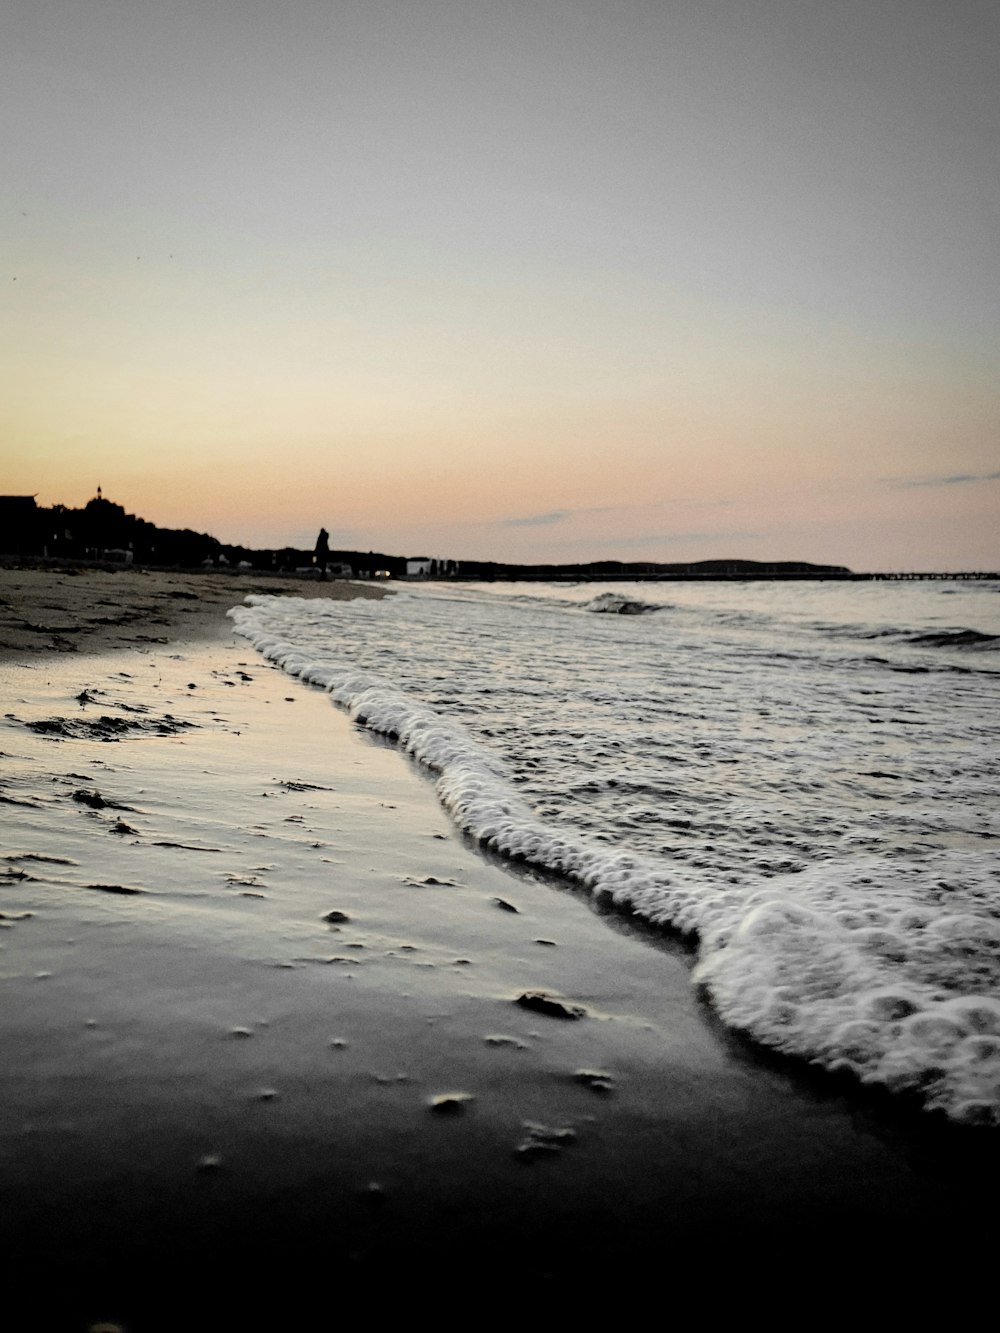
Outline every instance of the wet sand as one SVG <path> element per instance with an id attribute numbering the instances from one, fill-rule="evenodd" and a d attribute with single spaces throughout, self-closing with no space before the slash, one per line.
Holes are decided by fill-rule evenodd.
<path id="1" fill-rule="evenodd" d="M 0 662 L 35 652 L 91 653 L 128 648 L 143 650 L 179 639 L 189 643 L 214 638 L 228 631 L 224 612 L 251 593 L 288 594 L 300 597 L 379 597 L 387 594 L 381 585 L 338 580 L 324 582 L 309 578 L 216 570 L 205 572 L 75 567 L 41 568 L 0 567 Z"/>
<path id="2" fill-rule="evenodd" d="M 394 751 L 356 730 L 325 696 L 278 672 L 233 635 L 216 602 L 181 620 L 185 637 L 91 653 L 12 654 L 1 668 L 4 838 L 0 868 L 0 1192 L 0 1249 L 34 1327 L 78 1329 L 106 1319 L 127 1329 L 334 1328 L 347 1318 L 405 1309 L 450 1325 L 506 1306 L 530 1322 L 546 1307 L 568 1316 L 610 1297 L 619 1318 L 636 1319 L 650 1295 L 676 1311 L 771 1310 L 843 1296 L 852 1314 L 971 1304 L 993 1243 L 978 1217 L 991 1207 L 998 1179 L 995 1135 L 953 1128 L 761 1052 L 720 1026 L 691 989 L 688 947 L 597 910 L 564 887 L 488 861 L 454 834 L 427 780 Z M 106 594 L 104 580 L 81 574 L 72 586 Z"/>

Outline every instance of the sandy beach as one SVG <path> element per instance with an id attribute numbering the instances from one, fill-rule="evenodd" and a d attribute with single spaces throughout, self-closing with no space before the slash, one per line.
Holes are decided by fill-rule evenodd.
<path id="1" fill-rule="evenodd" d="M 190 643 L 216 638 L 228 629 L 224 612 L 251 593 L 290 594 L 300 597 L 382 597 L 386 591 L 378 585 L 218 570 L 203 573 L 122 568 L 98 569 L 70 565 L 50 568 L 0 568 L 0 662 L 38 652 L 90 654 L 122 649 L 143 650 L 178 639 Z"/>
<path id="2" fill-rule="evenodd" d="M 940 1304 L 956 1316 L 975 1294 L 992 1239 L 979 1220 L 999 1180 L 995 1134 L 963 1129 L 764 1052 L 720 1024 L 691 987 L 692 949 L 543 878 L 485 858 L 454 831 L 422 772 L 340 714 L 325 695 L 279 672 L 236 636 L 224 612 L 251 591 L 317 596 L 382 595 L 383 589 L 223 574 L 0 571 L 4 844 L 0 866 L 0 1171 L 2 1251 L 32 1329 L 86 1329 L 104 1321 L 125 1329 L 331 1328 L 360 1313 L 405 1309 L 451 1323 L 507 1305 L 529 1320 L 547 1307 L 573 1314 L 607 1297 L 629 1319 L 652 1294 L 686 1313 L 772 1302 L 845 1299 L 851 1314 Z"/>

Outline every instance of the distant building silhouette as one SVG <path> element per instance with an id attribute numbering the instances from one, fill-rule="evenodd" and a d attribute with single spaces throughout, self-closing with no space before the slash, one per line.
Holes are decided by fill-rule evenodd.
<path id="1" fill-rule="evenodd" d="M 9 554 L 18 555 L 41 554 L 42 534 L 41 522 L 44 511 L 39 509 L 34 496 L 0 496 L 0 550 Z"/>

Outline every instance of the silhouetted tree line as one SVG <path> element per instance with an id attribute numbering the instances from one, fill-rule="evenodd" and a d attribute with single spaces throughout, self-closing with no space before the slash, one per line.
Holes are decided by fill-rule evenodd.
<path id="1" fill-rule="evenodd" d="M 223 547 L 214 537 L 187 529 L 178 530 L 162 528 L 125 511 L 124 507 L 107 500 L 99 494 L 79 510 L 58 504 L 50 508 L 36 506 L 31 497 L 0 497 L 0 549 L 4 554 L 77 559 L 130 559 L 138 563 L 164 565 L 196 565 L 208 558 L 217 558 Z"/>
<path id="2" fill-rule="evenodd" d="M 0 555 L 132 562 L 140 565 L 193 567 L 203 565 L 287 572 L 313 569 L 314 551 L 297 548 L 259 549 L 224 544 L 208 534 L 156 526 L 104 498 L 100 493 L 79 510 L 60 505 L 47 508 L 36 506 L 33 497 L 0 496 Z M 706 579 L 779 579 L 852 577 L 847 567 L 796 562 L 758 562 L 747 560 L 707 560 L 691 563 L 664 563 L 604 561 L 572 564 L 525 565 L 496 562 L 433 559 L 424 577 L 484 581 L 507 580 L 628 580 L 657 578 Z M 356 577 L 406 577 L 407 558 L 377 551 L 329 550 L 328 563 L 332 571 Z"/>
<path id="3" fill-rule="evenodd" d="M 296 548 L 258 549 L 222 543 L 213 536 L 188 529 L 163 528 L 125 511 L 124 507 L 105 499 L 100 493 L 79 510 L 58 504 L 49 508 L 37 506 L 32 496 L 0 496 L 0 554 L 9 556 L 97 561 L 171 567 L 226 566 L 285 572 L 313 567 L 313 551 Z M 330 565 L 349 567 L 352 577 L 373 576 L 381 570 L 396 578 L 406 574 L 406 558 L 378 552 L 329 551 Z"/>

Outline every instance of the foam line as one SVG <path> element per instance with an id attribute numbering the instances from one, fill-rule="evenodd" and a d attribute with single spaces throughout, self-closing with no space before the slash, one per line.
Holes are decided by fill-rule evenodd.
<path id="1" fill-rule="evenodd" d="M 288 673 L 325 690 L 355 721 L 393 741 L 436 776 L 437 794 L 459 828 L 492 852 L 567 878 L 599 897 L 650 922 L 696 936 L 700 950 L 694 977 L 725 1021 L 767 1045 L 890 1090 L 917 1096 L 924 1105 L 965 1123 L 1000 1125 L 1000 1002 L 995 998 L 1000 967 L 1000 921 L 996 916 L 997 885 L 975 855 L 942 851 L 917 864 L 846 850 L 843 858 L 818 861 L 804 871 L 732 887 L 658 857 L 592 842 L 576 832 L 564 833 L 535 814 L 519 796 L 500 757 L 479 745 L 462 727 L 386 680 L 339 658 L 334 634 L 308 635 L 309 647 L 295 643 L 296 628 L 317 604 L 302 599 L 253 597 L 229 613 L 239 633 Z M 938 882 L 953 886 L 943 906 L 935 906 L 931 887 Z M 373 603 L 359 602 L 359 615 L 370 616 Z"/>

